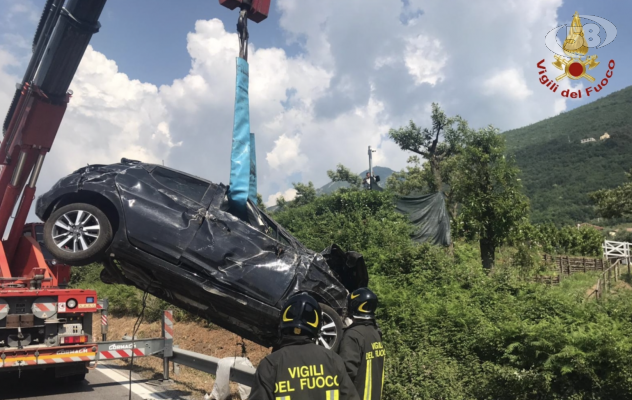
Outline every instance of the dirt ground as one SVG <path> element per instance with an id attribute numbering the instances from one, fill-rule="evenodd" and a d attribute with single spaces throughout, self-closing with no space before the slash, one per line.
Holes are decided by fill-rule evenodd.
<path id="1" fill-rule="evenodd" d="M 219 328 L 209 328 L 200 323 L 182 322 L 175 322 L 174 327 L 174 344 L 180 348 L 220 358 L 242 356 L 242 340 L 239 336 Z M 170 378 L 174 381 L 175 389 L 190 392 L 192 398 L 201 400 L 206 393 L 210 394 L 214 383 L 214 376 L 181 365 L 179 374 L 171 374 Z M 163 364 L 162 359 L 154 357 L 134 358 L 134 371 L 146 379 L 155 380 L 162 379 Z M 136 318 L 128 317 L 115 318 L 110 315 L 107 340 L 120 340 L 125 336 L 131 336 Z M 255 368 L 263 358 L 270 353 L 270 349 L 262 347 L 252 342 L 244 340 L 246 352 L 243 356 L 248 358 Z M 143 323 L 137 332 L 137 339 L 161 337 L 161 322 Z M 94 339 L 101 340 L 100 318 L 96 317 L 93 324 Z M 239 399 L 237 384 L 231 383 L 232 399 Z M 130 365 L 129 361 L 115 361 L 121 365 Z"/>

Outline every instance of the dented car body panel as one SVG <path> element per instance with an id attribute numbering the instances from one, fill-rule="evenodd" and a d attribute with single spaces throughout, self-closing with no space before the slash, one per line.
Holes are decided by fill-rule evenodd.
<path id="1" fill-rule="evenodd" d="M 218 184 L 161 166 L 124 160 L 119 164 L 83 167 L 57 182 L 52 189 L 38 198 L 35 212 L 44 222 L 55 209 L 71 202 L 95 202 L 109 210 L 109 220 L 116 219 L 113 239 L 107 251 L 103 281 L 133 285 L 185 310 L 202 317 L 245 338 L 265 346 L 276 344 L 279 313 L 284 300 L 297 292 L 308 292 L 343 316 L 348 291 L 368 285 L 368 276 L 362 255 L 352 252 L 346 253 L 334 245 L 320 254 L 305 248 L 298 240 L 250 202 L 248 206 L 248 222 L 239 219 L 229 212 L 226 186 Z"/>

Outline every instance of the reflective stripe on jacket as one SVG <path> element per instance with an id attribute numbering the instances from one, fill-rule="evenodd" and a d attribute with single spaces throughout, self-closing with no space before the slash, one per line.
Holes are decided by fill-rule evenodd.
<path id="1" fill-rule="evenodd" d="M 356 388 L 362 400 L 380 400 L 382 395 L 384 373 L 385 351 L 381 340 L 381 336 L 374 322 L 370 321 L 364 321 L 360 322 L 356 322 L 346 329 L 345 329 L 339 349 L 339 353 L 345 364 L 346 369 Z"/>
<path id="2" fill-rule="evenodd" d="M 346 372 L 344 363 L 338 354 L 315 344 L 308 337 L 286 337 L 279 348 L 260 362 L 255 374 L 255 381 L 249 399 L 254 400 L 360 400 L 353 383 Z"/>

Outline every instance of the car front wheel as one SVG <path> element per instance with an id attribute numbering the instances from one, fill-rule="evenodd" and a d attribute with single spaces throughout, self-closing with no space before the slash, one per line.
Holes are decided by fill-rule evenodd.
<path id="1" fill-rule="evenodd" d="M 322 327 L 316 343 L 328 349 L 337 352 L 339 344 L 342 338 L 343 326 L 342 318 L 330 306 L 320 303 L 320 305 L 322 312 Z"/>
<path id="2" fill-rule="evenodd" d="M 112 228 L 110 222 L 105 214 L 95 206 L 84 203 L 74 203 L 62 207 L 54 211 L 47 220 L 44 227 L 44 242 L 47 248 L 57 260 L 70 265 L 80 266 L 89 264 L 102 258 L 107 247 L 112 239 Z"/>

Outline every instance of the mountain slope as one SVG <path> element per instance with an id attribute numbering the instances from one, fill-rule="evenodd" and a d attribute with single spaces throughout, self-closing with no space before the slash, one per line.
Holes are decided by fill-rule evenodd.
<path id="1" fill-rule="evenodd" d="M 626 180 L 625 174 L 632 166 L 632 86 L 576 109 L 522 128 L 505 132 L 508 152 L 514 155 L 518 165 L 522 171 L 522 180 L 531 202 L 533 223 L 551 221 L 561 225 L 587 221 L 595 217 L 593 206 L 586 194 L 592 191 L 617 186 Z M 593 137 L 596 141 L 582 144 L 580 140 Z M 599 140 L 606 132 L 610 135 L 609 139 Z"/>

